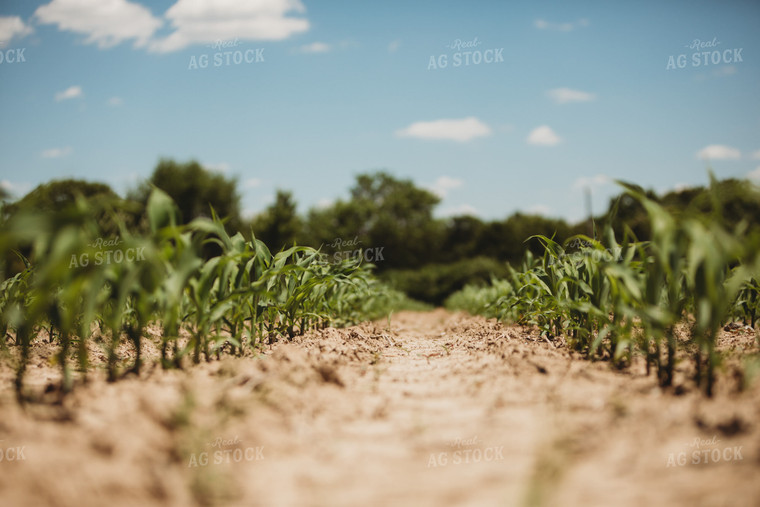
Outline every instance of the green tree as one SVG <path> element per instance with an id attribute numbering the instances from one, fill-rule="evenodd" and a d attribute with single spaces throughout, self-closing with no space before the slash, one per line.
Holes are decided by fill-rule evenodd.
<path id="1" fill-rule="evenodd" d="M 616 237 L 620 238 L 624 237 L 626 230 L 630 229 L 638 240 L 644 241 L 651 238 L 651 225 L 646 211 L 641 202 L 636 199 L 628 193 L 623 193 L 611 199 L 608 210 L 605 216 L 596 218 L 597 230 L 603 230 L 605 224 L 610 221 Z M 660 202 L 659 198 L 653 190 L 646 191 L 639 186 L 635 186 L 636 190 L 654 202 Z"/>
<path id="2" fill-rule="evenodd" d="M 56 212 L 61 211 L 74 203 L 78 195 L 88 199 L 104 198 L 116 200 L 120 197 L 106 184 L 73 179 L 66 179 L 62 180 L 55 180 L 39 185 L 19 200 L 10 206 L 14 211 L 22 208 L 52 211 Z"/>
<path id="3" fill-rule="evenodd" d="M 526 250 L 530 250 L 535 254 L 539 254 L 543 251 L 540 242 L 536 240 L 528 241 L 531 236 L 538 235 L 552 237 L 560 243 L 575 233 L 579 232 L 583 224 L 573 227 L 569 226 L 564 220 L 548 218 L 538 215 L 524 214 L 517 212 L 505 220 L 486 223 L 480 236 L 476 250 L 478 254 L 501 260 L 517 263 L 522 259 Z"/>
<path id="4" fill-rule="evenodd" d="M 358 237 L 361 248 L 382 248 L 382 262 L 377 263 L 378 269 L 382 270 L 395 267 L 418 267 L 431 261 L 438 254 L 444 233 L 443 224 L 432 217 L 433 208 L 439 203 L 439 198 L 430 192 L 416 187 L 411 180 L 400 180 L 384 171 L 357 175 L 355 185 L 351 188 L 349 201 L 339 201 L 327 208 L 310 212 L 307 222 L 307 237 L 312 244 L 330 243 L 337 239 L 352 240 Z"/>
<path id="5" fill-rule="evenodd" d="M 714 192 L 702 186 L 693 187 L 671 192 L 659 196 L 652 190 L 645 191 L 640 187 L 635 187 L 649 199 L 659 204 L 676 218 L 694 217 L 704 220 L 717 220 L 729 230 L 733 230 L 740 223 L 745 223 L 750 230 L 760 233 L 760 191 L 747 182 L 734 179 L 727 179 L 716 182 Z M 625 193 L 612 199 L 606 216 L 597 219 L 599 224 L 610 220 L 617 236 L 621 237 L 625 227 L 630 228 L 639 240 L 651 240 L 651 227 L 647 212 L 638 200 Z"/>
<path id="6" fill-rule="evenodd" d="M 136 227 L 142 210 L 139 204 L 125 200 L 115 193 L 107 184 L 74 179 L 63 179 L 41 184 L 17 201 L 6 205 L 5 212 L 9 216 L 21 210 L 35 210 L 56 213 L 64 212 L 70 207 L 74 205 L 79 195 L 90 203 L 96 219 L 104 235 L 111 236 L 119 235 L 118 223 L 113 219 L 113 213 L 129 227 Z"/>
<path id="7" fill-rule="evenodd" d="M 73 210 L 78 197 L 88 202 L 88 212 L 97 224 L 103 238 L 114 239 L 120 235 L 119 222 L 123 222 L 130 229 L 136 229 L 142 214 L 142 209 L 138 203 L 122 199 L 106 184 L 73 179 L 55 180 L 39 185 L 19 200 L 11 203 L 3 203 L 3 220 L 10 220 L 16 213 L 33 212 L 41 212 L 54 216 L 76 214 Z M 16 255 L 6 255 L 4 261 L 10 273 L 18 273 L 24 269 L 24 265 Z M 26 257 L 30 257 L 32 250 L 26 247 L 19 252 Z"/>
<path id="8" fill-rule="evenodd" d="M 297 212 L 297 205 L 290 191 L 277 190 L 275 202 L 269 206 L 265 211 L 254 218 L 251 224 L 251 228 L 257 238 L 261 240 L 275 252 L 285 247 L 292 246 L 294 242 L 298 242 L 302 235 L 303 223 Z"/>
<path id="9" fill-rule="evenodd" d="M 486 226 L 479 218 L 473 216 L 466 215 L 449 218 L 445 223 L 445 238 L 441 250 L 439 262 L 454 262 L 462 259 L 475 257 L 484 253 L 478 251 L 482 241 Z"/>
<path id="10" fill-rule="evenodd" d="M 757 187 L 751 185 L 744 181 L 733 179 L 726 179 L 715 183 L 714 191 L 701 187 L 697 189 L 689 189 L 677 195 L 686 194 L 682 201 L 688 199 L 688 205 L 687 212 L 691 214 L 702 214 L 717 219 L 726 227 L 731 230 L 741 222 L 745 222 L 751 229 L 760 228 L 760 192 Z M 672 197 L 672 193 L 663 197 L 663 203 L 667 208 Z"/>
<path id="11" fill-rule="evenodd" d="M 150 179 L 131 194 L 137 201 L 146 204 L 152 184 L 168 194 L 177 204 L 180 210 L 182 223 L 187 223 L 200 216 L 211 217 L 211 206 L 219 217 L 227 220 L 226 227 L 229 232 L 235 232 L 241 229 L 240 206 L 240 197 L 236 189 L 237 183 L 235 178 L 228 179 L 223 175 L 212 172 L 204 168 L 195 159 L 182 164 L 170 159 L 161 159 L 154 170 Z"/>
<path id="12" fill-rule="evenodd" d="M 12 200 L 13 196 L 9 190 L 2 186 L 0 186 L 0 220 L 5 220 L 8 216 L 8 210 L 9 204 Z"/>

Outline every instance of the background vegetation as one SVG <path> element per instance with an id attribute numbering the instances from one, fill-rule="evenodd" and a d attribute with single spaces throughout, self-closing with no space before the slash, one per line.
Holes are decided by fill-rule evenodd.
<path id="1" fill-rule="evenodd" d="M 382 260 L 375 263 L 377 276 L 416 299 L 439 305 L 450 295 L 468 284 L 486 284 L 491 277 L 501 278 L 506 274 L 507 264 L 519 265 L 528 250 L 535 256 L 542 256 L 545 248 L 535 236 L 545 236 L 561 244 L 577 234 L 594 235 L 591 220 L 570 224 L 561 219 L 518 213 L 500 220 L 482 220 L 477 217 L 464 215 L 441 219 L 433 216 L 440 199 L 432 192 L 382 171 L 358 175 L 346 198 L 326 206 L 300 212 L 291 192 L 278 189 L 274 202 L 254 218 L 242 217 L 236 180 L 203 168 L 197 161 L 180 162 L 162 158 L 149 178 L 122 198 L 105 184 L 74 180 L 53 181 L 39 186 L 17 201 L 3 195 L 3 220 L 23 210 L 61 211 L 73 203 L 76 195 L 101 204 L 96 219 L 106 235 L 119 235 L 113 212 L 133 234 L 145 234 L 149 229 L 145 207 L 152 188 L 160 188 L 177 203 L 179 224 L 187 224 L 199 217 L 211 217 L 212 208 L 222 218 L 227 234 L 241 233 L 249 241 L 254 235 L 275 252 L 296 244 L 320 249 L 331 258 L 337 252 L 382 248 Z M 760 230 L 760 199 L 758 189 L 747 181 L 726 180 L 715 183 L 712 194 L 701 186 L 659 195 L 641 188 L 636 190 L 677 218 L 694 217 L 718 221 L 722 227 L 732 231 L 741 222 L 750 230 Z M 652 238 L 649 216 L 641 202 L 621 189 L 621 194 L 610 201 L 609 209 L 592 220 L 597 231 L 609 226 L 618 238 L 627 232 L 641 242 Z M 220 253 L 217 245 L 204 245 L 203 254 L 206 258 Z M 17 258 L 7 258 L 7 262 L 17 271 L 24 269 Z M 333 246 L 337 240 L 358 242 L 356 246 Z M 718 217 L 711 212 L 717 207 L 722 211 Z"/>
<path id="2" fill-rule="evenodd" d="M 686 350 L 693 358 L 696 382 L 709 396 L 721 359 L 716 350 L 719 328 L 737 320 L 754 327 L 760 315 L 760 191 L 746 181 L 711 181 L 710 188 L 693 188 L 660 196 L 625 182 L 605 214 L 576 225 L 544 217 L 517 213 L 503 220 L 484 221 L 472 216 L 434 218 L 437 195 L 384 172 L 358 175 L 347 199 L 301 214 L 291 193 L 280 189 L 274 202 L 253 219 L 242 218 L 235 180 L 209 171 L 196 162 L 160 160 L 151 177 L 122 198 L 105 184 L 74 180 L 55 181 L 41 185 L 14 202 L 4 193 L 0 230 L 0 330 L 5 338 L 0 351 L 9 358 L 8 337 L 18 346 L 16 388 L 23 400 L 23 380 L 32 341 L 44 330 L 60 347 L 64 392 L 74 384 L 67 362 L 74 355 L 85 378 L 89 361 L 87 343 L 96 335 L 105 349 L 109 379 L 140 370 L 144 329 L 152 323 L 161 327 L 161 360 L 163 367 L 180 367 L 186 356 L 196 362 L 221 353 L 241 354 L 284 336 L 289 339 L 312 328 L 382 317 L 397 309 L 417 307 L 414 300 L 537 326 L 547 339 L 560 338 L 591 359 L 606 358 L 619 367 L 629 366 L 636 351 L 642 353 L 664 387 L 673 384 L 678 350 Z M 137 355 L 131 366 L 120 365 L 117 350 L 123 343 L 131 343 Z M 686 321 L 692 330 L 687 342 L 679 344 L 674 328 Z M 95 263 L 102 254 L 123 255 L 130 250 L 134 258 Z"/>
<path id="3" fill-rule="evenodd" d="M 536 326 L 547 340 L 560 339 L 590 359 L 609 359 L 615 367 L 624 368 L 631 365 L 635 352 L 646 357 L 647 373 L 655 371 L 661 387 L 674 386 L 677 362 L 691 355 L 694 382 L 710 396 L 714 393 L 715 371 L 722 366 L 723 357 L 718 351 L 719 331 L 725 326 L 754 328 L 760 315 L 760 234 L 747 209 L 757 203 L 749 200 L 743 207 L 725 205 L 724 199 L 740 190 L 733 182 L 713 183 L 708 191 L 691 192 L 685 196 L 670 196 L 659 203 L 633 185 L 625 185 L 627 193 L 620 199 L 628 216 L 637 217 L 636 209 L 644 210 L 645 220 L 634 223 L 647 238 L 639 241 L 629 225 L 617 215 L 614 205 L 599 238 L 580 235 L 562 243 L 541 235 L 535 237 L 543 246 L 543 254 L 537 257 L 528 251 L 520 266 L 510 267 L 506 277 L 493 279 L 490 285 L 469 285 L 447 298 L 446 307 Z M 687 203 L 670 211 L 664 206 L 673 201 Z M 756 351 L 744 359 L 753 362 L 756 368 L 758 356 Z M 676 332 L 677 325 L 685 325 L 688 331 L 680 336 Z M 615 227 L 623 228 L 623 234 L 616 235 Z"/>

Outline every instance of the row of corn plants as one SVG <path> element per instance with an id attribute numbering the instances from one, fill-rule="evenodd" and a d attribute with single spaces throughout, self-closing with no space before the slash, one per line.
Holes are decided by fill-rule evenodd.
<path id="1" fill-rule="evenodd" d="M 448 299 L 447 306 L 508 321 L 536 325 L 547 338 L 564 337 L 569 346 L 584 353 L 590 359 L 608 357 L 617 368 L 629 365 L 635 352 L 642 353 L 646 359 L 648 372 L 654 370 L 662 387 L 672 385 L 678 350 L 687 346 L 677 340 L 676 324 L 689 320 L 692 333 L 690 347 L 695 366 L 695 381 L 708 395 L 712 395 L 719 358 L 715 348 L 719 331 L 727 322 L 740 321 L 754 328 L 760 314 L 760 240 L 744 233 L 743 227 L 729 233 L 717 219 L 678 218 L 628 185 L 627 192 L 638 200 L 648 212 L 652 233 L 650 241 L 636 241 L 630 233 L 618 240 L 610 227 L 597 239 L 581 235 L 570 239 L 563 245 L 543 236 L 534 237 L 544 245 L 543 257 L 526 256 L 520 269 L 511 269 L 508 279 L 496 281 L 489 287 L 468 287 Z"/>
<path id="2" fill-rule="evenodd" d="M 104 251 L 92 203 L 80 199 L 72 208 L 56 214 L 24 212 L 7 219 L 0 229 L 0 279 L 4 280 L 0 286 L 0 355 L 16 364 L 15 386 L 19 399 L 23 399 L 23 383 L 33 341 L 45 330 L 51 342 L 60 344 L 56 359 L 62 369 L 62 391 L 69 392 L 75 380 L 68 359 L 75 356 L 77 368 L 85 382 L 90 365 L 88 345 L 97 331 L 102 336 L 108 379 L 112 381 L 125 374 L 141 372 L 143 341 L 149 324 L 161 327 L 160 359 L 163 367 L 182 367 L 186 357 L 195 363 L 225 354 L 239 355 L 283 337 L 289 339 L 308 330 L 333 325 L 344 325 L 385 314 L 391 309 L 409 304 L 403 295 L 380 285 L 358 258 L 332 264 L 324 262 L 316 249 L 296 246 L 274 254 L 256 237 L 247 242 L 241 234 L 229 235 L 218 217 L 194 219 L 190 224 L 178 225 L 178 209 L 166 193 L 154 188 L 145 209 L 151 232 L 145 237 L 133 235 L 122 223 L 116 247 Z M 125 343 L 134 347 L 134 365 L 121 369 L 118 350 Z M 15 254 L 23 263 L 23 269 L 11 275 L 8 257 Z M 210 250 L 217 253 L 209 258 L 201 253 Z M 117 223 L 118 214 L 109 210 Z"/>

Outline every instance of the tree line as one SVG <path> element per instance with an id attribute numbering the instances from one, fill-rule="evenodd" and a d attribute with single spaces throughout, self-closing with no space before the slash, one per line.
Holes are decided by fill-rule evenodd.
<path id="1" fill-rule="evenodd" d="M 433 212 L 441 200 L 436 194 L 415 185 L 410 179 L 401 179 L 381 170 L 357 175 L 347 197 L 324 207 L 314 207 L 302 215 L 291 192 L 278 189 L 274 202 L 256 216 L 246 219 L 241 214 L 241 201 L 236 179 L 208 170 L 196 161 L 180 162 L 162 158 L 148 179 L 122 197 L 105 184 L 71 179 L 53 181 L 40 185 L 17 201 L 11 201 L 8 194 L 0 195 L 3 201 L 2 220 L 23 209 L 43 209 L 62 211 L 75 204 L 77 196 L 107 204 L 97 219 L 106 237 L 119 234 L 114 215 L 137 233 L 149 228 L 145 210 L 150 190 L 155 186 L 167 193 L 178 204 L 181 222 L 188 223 L 198 216 L 221 216 L 229 233 L 241 232 L 248 240 L 254 235 L 275 251 L 297 244 L 322 249 L 328 258 L 370 250 L 379 255 L 372 255 L 378 275 L 413 297 L 437 304 L 468 283 L 480 281 L 487 283 L 492 276 L 503 276 L 507 263 L 519 263 L 527 249 L 539 255 L 543 248 L 540 242 L 529 238 L 540 234 L 561 243 L 578 234 L 593 235 L 593 229 L 609 222 L 620 238 L 625 232 L 645 242 L 650 234 L 646 212 L 637 201 L 622 193 L 611 200 L 607 211 L 602 215 L 573 224 L 560 219 L 517 212 L 502 220 L 483 220 L 470 214 L 437 219 Z M 728 179 L 719 182 L 717 191 L 711 194 L 700 186 L 661 195 L 641 189 L 643 193 L 677 215 L 704 216 L 719 220 L 730 229 L 739 226 L 760 227 L 760 199 L 757 188 L 745 181 Z M 209 245 L 206 255 L 214 255 L 214 245 Z"/>

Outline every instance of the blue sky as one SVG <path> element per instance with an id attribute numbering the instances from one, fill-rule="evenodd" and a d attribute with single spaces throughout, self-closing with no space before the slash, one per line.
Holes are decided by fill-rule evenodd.
<path id="1" fill-rule="evenodd" d="M 357 173 L 381 169 L 435 191 L 442 197 L 437 216 L 471 212 L 484 219 L 501 219 L 519 210 L 578 220 L 584 216 L 583 188 L 591 188 L 596 213 L 618 189 L 610 180 L 620 177 L 659 191 L 706 183 L 708 165 L 720 176 L 760 180 L 760 1 L 589 1 L 585 2 L 437 1 L 168 0 L 155 2 L 118 0 L 54 0 L 50 2 L 10 1 L 0 2 L 0 183 L 18 197 L 49 179 L 73 177 L 108 183 L 121 194 L 150 175 L 160 157 L 196 161 L 239 180 L 244 211 L 249 215 L 267 207 L 278 188 L 293 190 L 301 211 L 346 197 Z"/>

